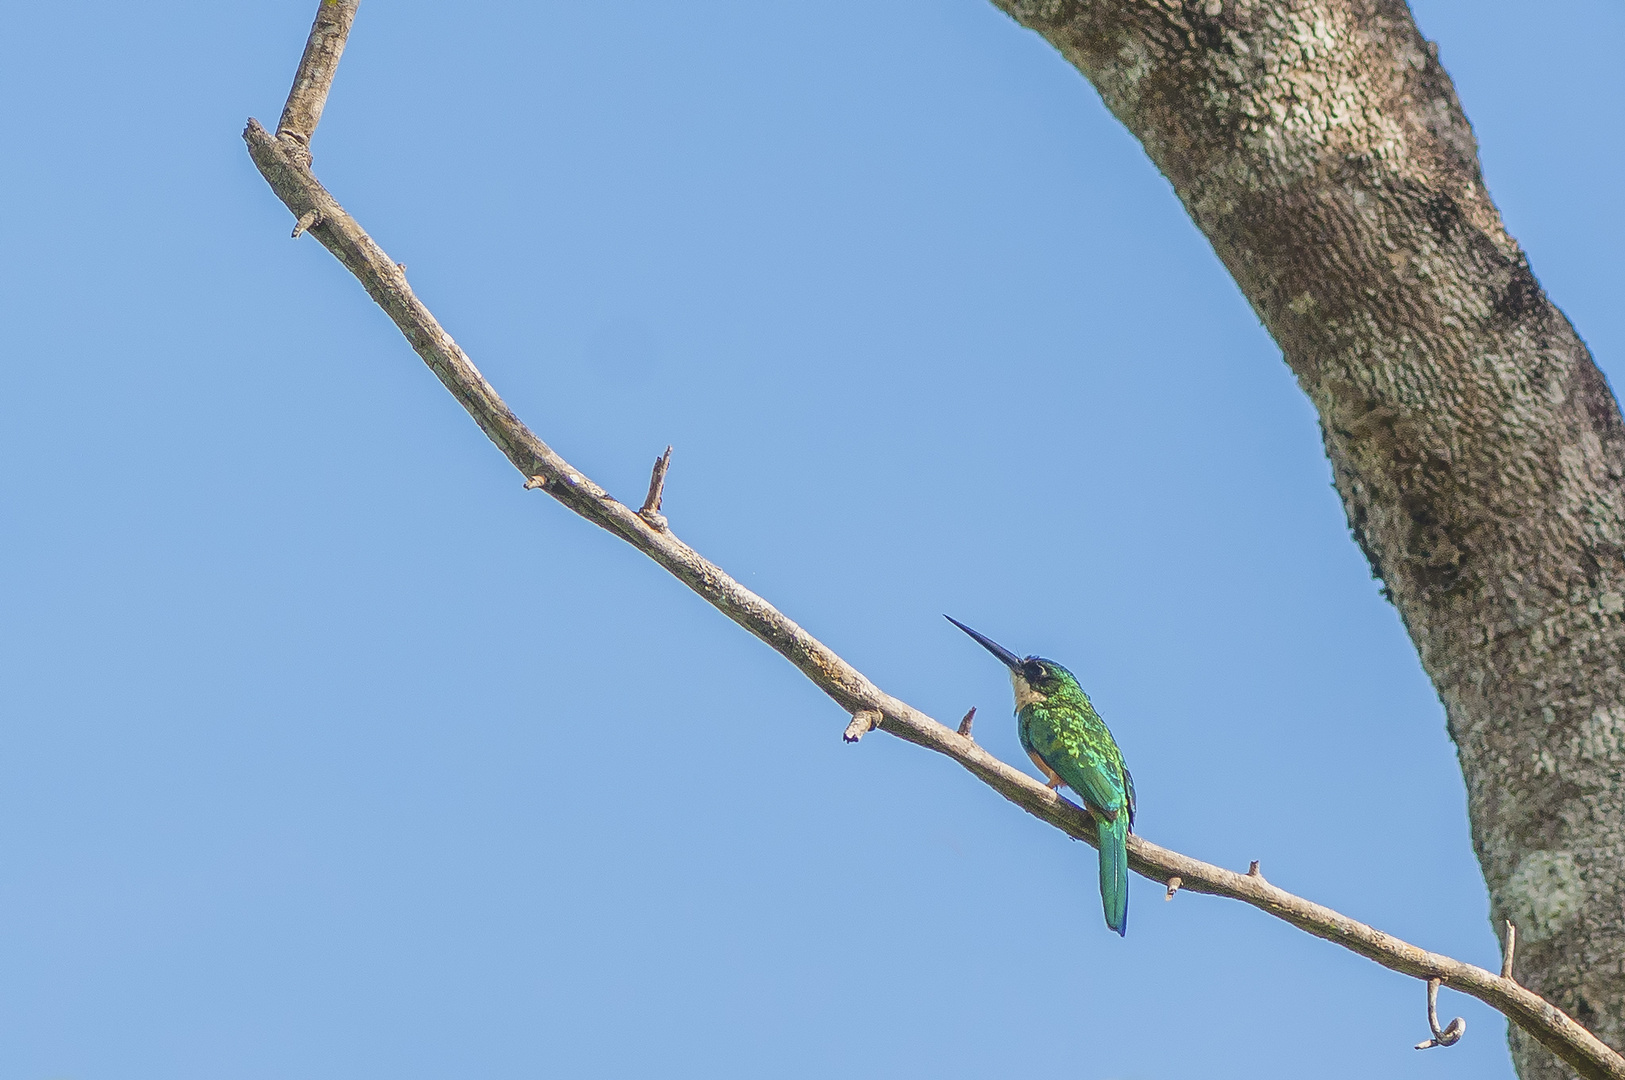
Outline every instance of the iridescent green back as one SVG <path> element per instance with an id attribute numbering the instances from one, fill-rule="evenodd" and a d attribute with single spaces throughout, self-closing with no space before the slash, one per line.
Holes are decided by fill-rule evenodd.
<path id="1" fill-rule="evenodd" d="M 1115 740 L 1072 673 L 1050 661 L 1040 661 L 1046 677 L 1030 686 L 1045 699 L 1028 703 L 1018 711 L 1018 733 L 1023 748 L 1041 758 L 1082 800 L 1095 816 L 1100 850 L 1099 876 L 1103 907 L 1107 926 L 1121 934 L 1126 934 L 1128 895 L 1127 839 L 1135 809 L 1132 783 Z"/>
<path id="2" fill-rule="evenodd" d="M 1030 704 L 1019 712 L 1019 733 L 1023 746 L 1043 758 L 1087 804 L 1113 815 L 1125 807 L 1127 799 L 1123 757 L 1112 735 L 1075 678 L 1067 670 L 1051 662 L 1045 663 L 1056 679 L 1040 688 L 1048 700 Z"/>

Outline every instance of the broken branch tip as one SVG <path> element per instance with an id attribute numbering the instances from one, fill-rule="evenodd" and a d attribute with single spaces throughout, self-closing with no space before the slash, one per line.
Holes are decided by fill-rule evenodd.
<path id="1" fill-rule="evenodd" d="M 637 514 L 660 531 L 668 530 L 668 520 L 660 513 L 663 500 L 663 489 L 672 454 L 672 448 L 669 444 L 663 454 L 654 461 L 647 496 Z"/>
<path id="2" fill-rule="evenodd" d="M 310 229 L 322 224 L 323 218 L 321 212 L 316 209 L 310 209 L 301 214 L 297 220 L 292 232 L 292 238 L 297 238 Z"/>
<path id="3" fill-rule="evenodd" d="M 852 714 L 852 719 L 848 726 L 843 734 L 843 740 L 850 743 L 858 742 L 868 733 L 879 728 L 883 720 L 883 715 L 879 710 L 869 709 L 862 709 Z"/>

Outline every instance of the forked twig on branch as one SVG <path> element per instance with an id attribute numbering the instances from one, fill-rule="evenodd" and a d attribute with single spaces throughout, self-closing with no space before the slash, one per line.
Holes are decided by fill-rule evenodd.
<path id="1" fill-rule="evenodd" d="M 655 477 L 641 513 L 622 504 L 560 457 L 519 420 L 410 288 L 402 271 L 316 180 L 310 169 L 309 142 L 319 118 L 359 0 L 323 0 L 276 136 L 251 119 L 243 134 L 257 168 L 297 220 L 350 270 L 395 323 L 427 365 L 525 479 L 525 488 L 543 490 L 569 509 L 617 535 L 650 557 L 732 620 L 780 653 L 853 718 L 849 738 L 877 729 L 948 756 L 1016 805 L 1074 838 L 1096 845 L 1096 831 L 1087 812 L 982 749 L 971 739 L 880 690 L 861 673 L 773 607 L 678 539 L 659 516 L 662 475 Z M 1133 871 L 1174 889 L 1238 899 L 1400 973 L 1445 985 L 1477 997 L 1529 1032 L 1583 1076 L 1600 1080 L 1625 1080 L 1625 1059 L 1549 1002 L 1506 977 L 1412 945 L 1272 885 L 1255 869 L 1244 875 L 1202 862 L 1130 835 L 1129 858 Z"/>

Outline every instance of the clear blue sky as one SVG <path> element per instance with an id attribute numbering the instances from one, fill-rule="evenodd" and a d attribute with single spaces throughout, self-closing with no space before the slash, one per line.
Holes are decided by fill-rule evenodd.
<path id="1" fill-rule="evenodd" d="M 10 1080 L 637 1077 L 1186 1077 L 1510 1077 L 1501 1020 L 1449 991 L 1440 1006 L 1470 1023 L 1459 1047 L 1421 1054 L 1423 987 L 1234 903 L 1135 884 L 1127 940 L 1102 927 L 1091 852 L 1017 811 L 947 761 L 884 737 L 843 745 L 845 717 L 786 664 L 642 558 L 521 483 L 331 256 L 291 227 L 237 137 L 247 115 L 274 124 L 310 21 L 312 2 L 8 6 L 0 71 L 0 307 L 9 340 L 0 374 L 0 688 L 0 1076 Z M 447 4 L 366 2 L 315 145 L 317 173 L 382 244 L 518 412 L 579 468 L 634 502 L 661 447 L 676 445 L 666 507 L 677 532 L 905 699 L 950 722 L 975 703 L 984 745 L 1020 763 L 1003 673 L 940 613 L 1073 667 L 1111 723 L 1138 779 L 1144 836 L 1238 870 L 1256 857 L 1272 880 L 1423 945 L 1489 966 L 1498 958 L 1440 706 L 1347 532 L 1309 407 L 1265 333 L 1141 150 L 1053 50 L 982 2 Z M 1544 284 L 1622 385 L 1621 5 L 1434 2 L 1419 9 L 1479 133 L 1489 186 Z"/>

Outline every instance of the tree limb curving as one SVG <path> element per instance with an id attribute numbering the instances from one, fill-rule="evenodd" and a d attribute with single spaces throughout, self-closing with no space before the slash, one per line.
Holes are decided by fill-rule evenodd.
<path id="1" fill-rule="evenodd" d="M 1580 335 L 1545 293 L 1491 198 L 1479 165 L 1475 136 L 1435 44 L 1424 39 L 1405 0 L 992 0 L 1084 74 L 1158 167 L 1270 333 L 1318 415 L 1326 452 L 1354 539 L 1397 610 L 1440 697 L 1465 781 L 1473 844 L 1489 891 L 1492 925 L 1514 918 L 1526 931 L 1518 959 L 1521 980 L 1618 1048 L 1625 1042 L 1625 664 L 1625 419 Z M 1512 1057 L 1523 1080 L 1561 1080 L 1570 1072 L 1512 1028 Z M 1565 917 L 1547 925 L 1531 917 L 1541 895 L 1561 895 Z"/>

